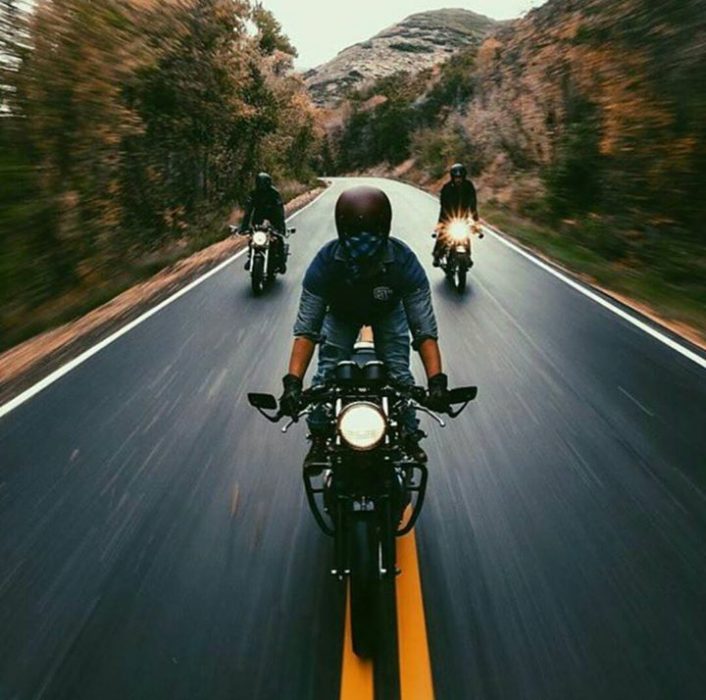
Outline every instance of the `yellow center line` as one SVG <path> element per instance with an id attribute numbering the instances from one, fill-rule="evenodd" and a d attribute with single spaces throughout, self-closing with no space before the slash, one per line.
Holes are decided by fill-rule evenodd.
<path id="1" fill-rule="evenodd" d="M 397 541 L 397 553 L 398 565 L 403 571 L 397 579 L 398 633 L 399 644 L 401 696 L 402 700 L 434 700 L 434 694 L 419 566 L 415 535 L 414 530 Z"/>
<path id="2" fill-rule="evenodd" d="M 434 700 L 434 695 L 418 558 L 415 536 L 413 532 L 397 540 L 397 561 L 402 573 L 397 577 L 396 588 L 398 615 L 398 632 L 400 663 L 401 700 Z M 348 591 L 346 605 L 346 615 L 340 700 L 374 700 L 372 662 L 359 659 L 353 652 L 350 618 L 350 595 Z"/>

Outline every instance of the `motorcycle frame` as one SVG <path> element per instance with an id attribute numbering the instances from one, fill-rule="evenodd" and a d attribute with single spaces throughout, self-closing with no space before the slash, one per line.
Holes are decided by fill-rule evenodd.
<path id="1" fill-rule="evenodd" d="M 331 464 L 330 473 L 331 484 L 327 485 L 326 478 L 319 487 L 314 481 L 320 474 L 305 469 L 303 477 L 308 505 L 317 524 L 324 534 L 334 538 L 334 567 L 331 572 L 340 579 L 350 573 L 349 557 L 350 551 L 348 522 L 355 517 L 375 517 L 380 533 L 383 555 L 382 569 L 388 573 L 396 573 L 394 539 L 409 533 L 415 525 L 424 504 L 429 473 L 425 464 L 406 459 L 399 447 L 399 433 L 393 420 L 389 422 L 383 444 L 368 452 L 356 452 L 344 445 L 338 435 L 328 438 L 328 447 Z M 336 402 L 339 406 L 360 400 L 361 396 L 349 396 Z M 407 520 L 401 526 L 407 504 L 412 506 Z M 326 497 L 332 497 L 331 508 L 327 510 Z"/>

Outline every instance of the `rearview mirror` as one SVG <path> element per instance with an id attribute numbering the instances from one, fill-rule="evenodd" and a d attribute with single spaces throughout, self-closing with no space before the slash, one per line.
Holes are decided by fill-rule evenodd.
<path id="1" fill-rule="evenodd" d="M 276 398 L 273 395 L 260 393 L 248 393 L 248 402 L 254 407 L 258 409 L 271 410 L 277 409 L 278 405 Z"/>
<path id="2" fill-rule="evenodd" d="M 449 391 L 449 402 L 452 404 L 465 403 L 471 401 L 476 398 L 478 390 L 474 385 L 473 387 L 465 387 L 453 389 Z"/>
<path id="3" fill-rule="evenodd" d="M 296 228 L 290 228 L 289 230 L 288 228 L 288 233 L 291 235 L 295 233 L 296 233 Z"/>
<path id="4" fill-rule="evenodd" d="M 437 232 L 436 234 L 435 232 L 431 234 L 432 239 L 433 238 L 437 238 Z"/>

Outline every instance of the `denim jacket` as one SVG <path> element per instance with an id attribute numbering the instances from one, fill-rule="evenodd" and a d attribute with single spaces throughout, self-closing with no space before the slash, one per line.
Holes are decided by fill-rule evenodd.
<path id="1" fill-rule="evenodd" d="M 372 324 L 381 321 L 400 304 L 402 303 L 416 349 L 425 338 L 438 339 L 437 325 L 432 305 L 428 279 L 415 254 L 401 241 L 391 238 L 382 259 L 379 273 L 364 281 L 357 281 L 351 277 L 346 265 L 344 254 L 338 241 L 333 241 L 322 248 L 312 262 L 305 276 L 299 308 L 293 334 L 319 342 L 324 318 L 328 311 L 340 319 L 359 325 Z"/>

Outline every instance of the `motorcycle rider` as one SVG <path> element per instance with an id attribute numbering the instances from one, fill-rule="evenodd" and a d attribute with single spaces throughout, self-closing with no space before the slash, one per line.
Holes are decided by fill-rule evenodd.
<path id="1" fill-rule="evenodd" d="M 390 201 L 382 190 L 367 186 L 358 186 L 342 192 L 336 203 L 335 218 L 338 238 L 326 244 L 317 254 L 306 272 L 296 321 L 288 374 L 283 379 L 284 390 L 279 401 L 281 413 L 295 417 L 299 412 L 303 380 L 317 343 L 320 343 L 317 370 L 312 382 L 315 386 L 329 380 L 339 360 L 349 360 L 361 325 L 372 325 L 377 356 L 385 362 L 392 380 L 407 385 L 415 384 L 410 369 L 410 332 L 413 339 L 412 346 L 419 352 L 428 378 L 429 407 L 442 412 L 449 408 L 447 378 L 442 369 L 437 327 L 427 277 L 416 256 L 404 242 L 390 236 L 392 211 Z M 312 444 L 304 463 L 305 468 L 323 460 L 330 421 L 323 408 L 308 418 Z M 409 408 L 402 417 L 404 447 L 408 455 L 416 461 L 426 461 L 426 455 L 418 441 L 425 435 L 419 429 L 415 411 Z"/>
<path id="2" fill-rule="evenodd" d="M 238 234 L 246 234 L 253 226 L 262 224 L 265 220 L 269 221 L 277 235 L 274 236 L 272 244 L 278 265 L 278 272 L 286 273 L 286 265 L 284 241 L 285 223 L 285 217 L 284 208 L 281 197 L 278 191 L 272 184 L 272 177 L 267 172 L 259 172 L 255 179 L 255 188 L 250 193 L 246 201 L 245 212 L 241 223 L 238 229 Z M 249 248 L 248 259 L 245 265 L 246 270 L 250 270 L 251 256 Z"/>
<path id="3" fill-rule="evenodd" d="M 479 222 L 476 191 L 471 181 L 467 179 L 467 168 L 460 163 L 455 163 L 449 170 L 450 179 L 442 188 L 440 195 L 440 209 L 437 227 L 437 237 L 433 252 L 433 266 L 438 267 L 446 249 L 447 243 L 444 234 L 444 227 L 451 219 L 467 219 L 472 217 L 475 222 Z"/>

